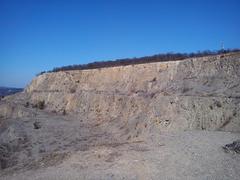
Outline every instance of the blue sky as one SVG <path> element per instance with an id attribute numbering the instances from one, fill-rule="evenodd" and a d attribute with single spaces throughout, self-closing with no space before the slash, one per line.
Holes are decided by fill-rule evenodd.
<path id="1" fill-rule="evenodd" d="M 220 49 L 222 40 L 226 48 L 240 48 L 240 0 L 234 0 L 154 0 L 85 0 L 64 0 L 0 0 L 0 86 L 5 86 L 24 87 L 38 72 L 69 64 L 80 64 L 95 61 L 131 57 L 138 57 L 142 56 L 168 52 L 189 52 L 209 49 L 211 50 Z"/>

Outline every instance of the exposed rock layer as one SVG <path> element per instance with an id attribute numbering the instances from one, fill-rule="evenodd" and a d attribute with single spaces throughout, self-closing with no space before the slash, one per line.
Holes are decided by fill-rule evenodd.
<path id="1" fill-rule="evenodd" d="M 58 112 L 77 113 L 86 120 L 96 120 L 100 122 L 109 122 L 114 120 L 118 120 L 126 123 L 129 127 L 144 126 L 158 128 L 161 130 L 177 130 L 196 129 L 219 130 L 239 132 L 240 130 L 240 53 L 230 54 L 188 59 L 182 61 L 153 63 L 89 70 L 57 72 L 58 73 L 46 73 L 35 78 L 25 90 L 25 94 L 30 103 L 36 103 L 44 100 L 48 110 Z"/>

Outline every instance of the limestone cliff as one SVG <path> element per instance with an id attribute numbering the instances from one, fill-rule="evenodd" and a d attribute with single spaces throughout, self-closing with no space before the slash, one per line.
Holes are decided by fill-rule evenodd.
<path id="1" fill-rule="evenodd" d="M 136 123 L 146 126 L 154 124 L 161 129 L 168 130 L 199 129 L 240 131 L 240 53 L 222 55 L 188 59 L 181 61 L 163 62 L 124 66 L 89 70 L 80 70 L 51 73 L 46 73 L 35 78 L 25 90 L 25 92 L 32 103 L 36 103 L 37 101 L 44 100 L 49 110 L 59 112 L 64 111 L 77 113 L 81 116 L 91 120 L 106 121 L 111 121 L 115 119 L 126 122 L 129 124 Z"/>
<path id="2" fill-rule="evenodd" d="M 187 59 L 182 61 L 152 63 L 88 70 L 80 70 L 51 73 L 46 73 L 35 78 L 24 92 L 29 102 L 34 103 L 44 100 L 47 108 L 50 111 L 74 113 L 82 117 L 86 120 L 95 120 L 99 122 L 106 122 L 119 121 L 123 122 L 123 126 L 127 124 L 129 128 L 133 128 L 137 126 L 152 127 L 162 130 L 177 130 L 196 129 L 219 130 L 240 132 L 240 53 L 230 53 L 230 54 Z"/>

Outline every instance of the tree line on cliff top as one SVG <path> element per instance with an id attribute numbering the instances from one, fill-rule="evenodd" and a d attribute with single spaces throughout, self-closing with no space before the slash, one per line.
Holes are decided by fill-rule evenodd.
<path id="1" fill-rule="evenodd" d="M 105 61 L 99 61 L 86 64 L 69 65 L 67 66 L 53 68 L 52 70 L 48 71 L 44 71 L 36 75 L 40 75 L 49 72 L 47 73 L 63 71 L 77 70 L 96 69 L 110 67 L 122 66 L 140 64 L 156 62 L 173 61 L 182 60 L 188 58 L 200 57 L 212 55 L 217 55 L 232 52 L 239 52 L 240 50 L 240 49 L 229 49 L 227 50 L 210 51 L 208 50 L 204 51 L 200 51 L 196 53 L 171 53 L 159 54 L 151 56 L 147 56 L 138 58 L 130 58 L 120 59 Z"/>

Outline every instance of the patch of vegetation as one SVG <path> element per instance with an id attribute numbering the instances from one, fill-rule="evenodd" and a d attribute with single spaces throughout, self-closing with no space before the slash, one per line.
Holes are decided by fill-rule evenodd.
<path id="1" fill-rule="evenodd" d="M 63 113 L 63 115 L 66 115 L 66 110 L 64 108 Z"/>
<path id="2" fill-rule="evenodd" d="M 156 77 L 155 77 L 149 82 L 155 82 L 156 81 Z"/>
<path id="3" fill-rule="evenodd" d="M 215 101 L 215 103 L 214 103 L 218 108 L 222 107 L 222 105 L 219 101 Z"/>
<path id="4" fill-rule="evenodd" d="M 31 107 L 36 108 L 43 110 L 42 109 L 46 108 L 45 107 L 45 101 L 43 100 L 41 100 L 39 101 Z"/>
<path id="5" fill-rule="evenodd" d="M 230 144 L 226 144 L 226 145 L 221 148 L 223 148 L 225 152 L 229 152 L 240 153 L 240 140 L 236 140 L 238 141 L 232 141 L 234 142 Z"/>
<path id="6" fill-rule="evenodd" d="M 197 53 L 171 53 L 173 52 L 163 54 L 159 54 L 151 56 L 147 56 L 138 58 L 132 58 L 120 59 L 104 61 L 100 61 L 86 64 L 72 65 L 60 67 L 57 67 L 52 70 L 46 72 L 57 72 L 61 71 L 78 70 L 93 69 L 97 69 L 109 67 L 123 66 L 130 65 L 140 64 L 156 62 L 173 61 L 182 60 L 188 58 L 202 57 L 212 55 L 222 55 L 226 53 L 233 52 L 240 52 L 240 49 L 228 49 L 226 50 L 210 51 L 210 50 L 195 52 Z M 39 75 L 45 73 L 45 71 L 42 72 L 37 75 Z"/>
<path id="7" fill-rule="evenodd" d="M 36 74 L 36 76 L 39 76 L 45 73 L 46 73 L 46 71 L 42 71 L 42 72 Z"/>
<path id="8" fill-rule="evenodd" d="M 41 127 L 41 126 L 40 122 L 35 122 L 33 123 L 34 129 L 40 129 Z"/>
<path id="9" fill-rule="evenodd" d="M 233 113 L 234 118 L 237 114 L 237 111 L 235 109 L 233 112 Z"/>
<path id="10" fill-rule="evenodd" d="M 27 107 L 29 107 L 30 103 L 29 105 L 29 102 L 26 102 L 24 106 Z"/>
<path id="11" fill-rule="evenodd" d="M 44 101 L 39 101 L 38 104 L 38 108 L 40 109 L 44 109 L 45 107 L 45 101 L 43 100 Z"/>

